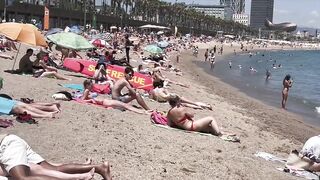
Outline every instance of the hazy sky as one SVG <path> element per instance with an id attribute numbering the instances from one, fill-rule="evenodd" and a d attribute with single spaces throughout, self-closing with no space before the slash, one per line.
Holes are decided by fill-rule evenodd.
<path id="1" fill-rule="evenodd" d="M 274 11 L 274 17 L 273 21 L 276 23 L 283 22 L 292 22 L 298 24 L 298 26 L 318 28 L 320 28 L 320 0 L 275 0 Z M 195 3 L 200 4 L 208 5 L 219 4 L 219 0 L 177 0 L 177 2 Z M 246 0 L 246 14 L 250 14 L 251 0 Z M 175 2 L 175 0 L 166 0 L 164 1 L 171 2 Z"/>

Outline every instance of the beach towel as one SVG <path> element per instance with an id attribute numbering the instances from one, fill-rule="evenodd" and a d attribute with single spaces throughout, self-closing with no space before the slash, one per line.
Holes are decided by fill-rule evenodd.
<path id="1" fill-rule="evenodd" d="M 304 167 L 308 165 L 309 164 L 301 160 L 301 159 L 298 154 L 297 151 L 293 151 L 289 156 L 288 159 L 285 159 L 280 157 L 276 157 L 276 156 L 269 153 L 263 152 L 258 152 L 254 154 L 257 157 L 262 158 L 268 161 L 279 162 L 285 166 L 284 168 L 275 168 L 278 170 L 287 173 L 289 173 L 294 176 L 301 177 L 307 179 L 314 179 L 318 180 L 319 178 L 319 176 L 317 174 L 307 171 L 299 167 Z"/>
<path id="2" fill-rule="evenodd" d="M 204 136 L 217 137 L 219 136 L 215 136 L 211 134 L 207 133 L 198 132 L 192 131 L 182 130 L 184 129 L 173 128 L 167 125 L 157 124 L 158 123 L 154 123 L 152 124 L 156 126 L 157 127 L 159 127 L 168 129 L 172 130 L 179 131 L 187 133 L 195 134 Z M 240 142 L 240 140 L 237 136 L 223 135 L 218 137 L 221 139 L 225 141 L 234 142 Z M 153 123 L 153 120 L 152 121 Z"/>
<path id="3" fill-rule="evenodd" d="M 164 115 L 165 114 L 157 111 L 154 111 L 153 113 L 152 111 L 151 118 L 152 123 L 157 124 L 163 125 L 167 125 L 168 121 L 167 117 Z"/>
<path id="4" fill-rule="evenodd" d="M 93 84 L 92 89 L 92 91 L 100 94 L 109 94 L 111 93 L 111 89 L 109 84 Z M 76 90 L 82 92 L 84 91 L 83 85 L 79 84 L 59 84 L 60 86 L 71 89 Z"/>

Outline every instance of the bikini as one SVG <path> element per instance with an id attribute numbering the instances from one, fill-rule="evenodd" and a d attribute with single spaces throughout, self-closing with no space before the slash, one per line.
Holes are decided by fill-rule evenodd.
<path id="1" fill-rule="evenodd" d="M 191 123 L 191 129 L 190 127 L 189 131 L 195 131 L 195 127 L 194 122 L 192 118 L 186 115 L 185 116 L 181 118 L 178 122 L 174 122 L 174 124 L 178 125 L 178 124 L 182 125 L 187 121 L 191 121 L 192 125 Z M 168 113 L 171 111 L 170 109 Z"/>

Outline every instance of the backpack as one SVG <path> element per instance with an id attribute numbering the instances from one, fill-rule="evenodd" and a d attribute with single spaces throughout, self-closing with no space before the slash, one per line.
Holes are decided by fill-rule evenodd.
<path id="1" fill-rule="evenodd" d="M 153 111 L 155 112 L 152 112 L 151 117 L 151 122 L 155 124 L 166 125 L 167 125 L 168 121 L 167 117 L 162 113 L 157 111 Z"/>

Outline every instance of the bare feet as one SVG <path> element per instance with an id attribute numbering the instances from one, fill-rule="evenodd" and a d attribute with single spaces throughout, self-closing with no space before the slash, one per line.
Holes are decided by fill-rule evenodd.
<path id="1" fill-rule="evenodd" d="M 110 166 L 108 162 L 105 162 L 102 164 L 97 168 L 96 167 L 96 172 L 100 174 L 104 179 L 105 180 L 112 180 L 112 178 L 110 172 Z"/>
<path id="2" fill-rule="evenodd" d="M 82 178 L 80 179 L 83 180 L 89 180 L 93 179 L 95 170 L 95 168 L 92 168 L 88 173 L 84 173 Z"/>

